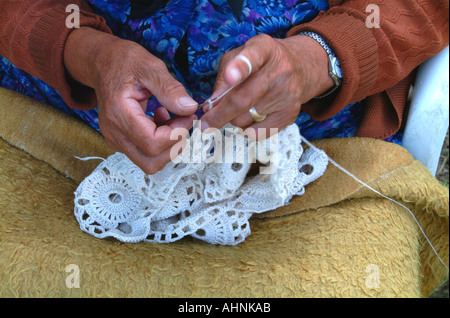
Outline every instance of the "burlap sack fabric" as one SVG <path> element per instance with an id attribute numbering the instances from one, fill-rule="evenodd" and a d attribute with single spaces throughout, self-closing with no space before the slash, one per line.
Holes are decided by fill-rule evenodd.
<path id="1" fill-rule="evenodd" d="M 113 153 L 105 144 L 100 134 L 83 124 L 31 99 L 4 89 L 0 91 L 0 297 L 427 297 L 448 273 L 434 254 L 408 211 L 366 189 L 331 165 L 320 179 L 307 187 L 305 195 L 292 199 L 291 204 L 251 219 L 252 233 L 244 243 L 234 247 L 209 245 L 190 238 L 166 245 L 144 243 L 125 244 L 112 240 L 99 240 L 81 231 L 73 215 L 73 194 L 79 182 L 91 173 L 99 162 L 78 160 L 73 157 L 99 156 L 104 158 Z M 416 161 L 402 147 L 381 141 L 362 138 L 320 140 L 314 144 L 358 177 L 386 195 L 406 205 L 413 211 L 442 258 L 448 265 L 449 247 L 449 193 L 420 162 Z M 70 284 L 71 264 L 79 270 L 79 287 Z"/>

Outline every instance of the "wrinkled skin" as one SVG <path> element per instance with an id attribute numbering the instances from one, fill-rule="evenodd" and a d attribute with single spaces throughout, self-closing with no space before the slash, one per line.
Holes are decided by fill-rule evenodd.
<path id="1" fill-rule="evenodd" d="M 225 54 L 221 60 L 213 97 L 219 96 L 231 87 L 235 87 L 210 111 L 205 108 L 207 114 L 202 117 L 203 128 L 212 127 L 222 127 L 229 122 L 244 129 L 255 128 L 255 139 L 263 139 L 269 137 L 270 130 L 257 128 L 276 128 L 280 130 L 295 122 L 302 105 L 335 85 L 328 74 L 328 58 L 324 50 L 315 40 L 305 36 L 296 36 L 285 39 L 275 39 L 267 35 L 258 35 L 248 41 L 245 45 Z M 268 116 L 261 122 L 254 122 L 249 112 L 253 106 L 259 114 Z M 234 58 L 239 54 L 247 57 L 252 66 L 252 71 L 249 75 L 249 67 L 243 60 Z"/>
<path id="2" fill-rule="evenodd" d="M 170 160 L 170 149 L 179 141 L 170 139 L 171 134 L 175 128 L 185 128 L 186 133 L 192 126 L 192 122 L 196 117 L 192 116 L 197 109 L 198 104 L 190 98 L 183 86 L 171 76 L 163 62 L 155 57 L 141 46 L 131 41 L 123 40 L 107 34 L 88 28 L 82 28 L 71 33 L 65 51 L 65 64 L 71 76 L 78 81 L 94 89 L 98 100 L 99 125 L 101 132 L 109 146 L 114 150 L 125 154 L 146 173 L 153 174 L 163 169 Z M 154 120 L 146 116 L 145 111 L 148 99 L 154 94 L 165 107 L 156 110 Z M 168 110 L 180 116 L 159 127 L 158 122 L 167 121 L 170 117 Z M 180 101 L 187 105 L 183 106 Z"/>
<path id="3" fill-rule="evenodd" d="M 124 153 L 147 174 L 153 174 L 162 169 L 171 159 L 170 149 L 179 142 L 184 143 L 183 135 L 180 140 L 171 140 L 170 136 L 175 129 L 181 128 L 187 133 L 196 118 L 194 114 L 198 106 L 196 102 L 190 98 L 183 86 L 171 76 L 164 63 L 138 44 L 89 28 L 85 27 L 72 31 L 65 46 L 64 63 L 71 77 L 81 83 L 94 89 L 98 100 L 99 123 L 101 131 L 107 143 L 113 150 Z M 229 88 L 234 87 L 232 91 L 202 117 L 202 128 L 211 127 L 219 128 L 230 122 L 238 127 L 249 128 L 275 128 L 282 129 L 295 121 L 302 104 L 333 86 L 333 82 L 328 75 L 327 56 L 321 46 L 309 37 L 297 36 L 285 39 L 274 39 L 266 35 L 260 35 L 251 39 L 243 46 L 227 53 L 222 57 L 213 96 L 219 96 Z M 154 119 L 147 117 L 145 111 L 148 100 L 153 94 L 164 107 L 156 110 Z M 255 107 L 258 112 L 268 116 L 263 122 L 255 123 L 248 112 L 251 107 Z M 252 64 L 252 75 L 244 61 L 234 58 L 238 54 L 246 56 Z M 254 137 L 258 139 L 269 137 L 265 129 Z M 169 111 L 179 116 L 170 121 Z"/>

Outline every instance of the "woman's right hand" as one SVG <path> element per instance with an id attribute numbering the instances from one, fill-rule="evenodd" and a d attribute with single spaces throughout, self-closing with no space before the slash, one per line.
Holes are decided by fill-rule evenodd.
<path id="1" fill-rule="evenodd" d="M 145 48 L 134 42 L 118 38 L 112 35 L 85 27 L 72 31 L 66 43 L 64 58 L 65 66 L 72 78 L 81 83 L 94 89 L 98 100 L 99 125 L 101 132 L 107 143 L 113 150 L 123 153 L 147 174 L 153 174 L 163 169 L 171 159 L 170 150 L 178 141 L 170 138 L 174 129 L 179 128 L 186 132 L 192 127 L 198 105 L 188 94 L 183 86 L 171 76 L 163 62 L 148 52 Z M 145 113 L 148 100 L 153 94 L 164 107 L 157 110 L 154 119 L 149 118 Z M 180 116 L 160 126 L 157 124 L 168 121 L 170 117 L 168 111 Z"/>

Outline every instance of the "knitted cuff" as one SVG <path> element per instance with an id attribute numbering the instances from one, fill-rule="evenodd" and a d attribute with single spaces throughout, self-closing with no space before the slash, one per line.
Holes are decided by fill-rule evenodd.
<path id="1" fill-rule="evenodd" d="M 84 110 L 91 109 L 98 105 L 94 90 L 79 83 L 70 78 L 66 71 L 64 64 L 64 50 L 66 41 L 70 33 L 74 29 L 66 27 L 66 20 L 70 13 L 66 13 L 66 6 L 59 4 L 55 4 L 41 16 L 32 31 L 29 38 L 29 49 L 40 78 L 59 92 L 66 103 L 71 107 L 75 109 Z M 80 10 L 80 27 L 85 26 L 94 28 L 108 33 L 112 33 L 103 18 L 92 13 L 86 10 Z"/>

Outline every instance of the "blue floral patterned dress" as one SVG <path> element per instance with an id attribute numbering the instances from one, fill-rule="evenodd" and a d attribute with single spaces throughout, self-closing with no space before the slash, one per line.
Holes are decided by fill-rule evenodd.
<path id="1" fill-rule="evenodd" d="M 328 0 L 287 0 L 283 1 L 265 0 L 245 0 L 240 15 L 236 15 L 226 0 L 172 0 L 149 16 L 144 18 L 132 18 L 130 13 L 132 8 L 130 0 L 87 0 L 96 14 L 103 16 L 115 35 L 137 42 L 166 63 L 171 73 L 183 84 L 194 99 L 200 103 L 211 96 L 221 56 L 228 51 L 243 45 L 250 38 L 258 34 L 268 34 L 281 39 L 292 26 L 311 21 L 320 12 L 328 9 Z M 0 56 L 0 86 L 14 90 L 51 105 L 73 116 L 78 117 L 99 131 L 97 109 L 86 111 L 80 111 L 69 108 L 62 99 L 59 93 L 42 81 L 22 71 Z M 364 113 L 364 102 L 351 104 L 332 118 L 318 122 L 313 120 L 304 112 L 300 113 L 296 122 L 304 136 L 311 140 L 325 138 L 354 136 Z M 176 52 L 184 40 L 186 44 L 187 67 L 177 64 Z M 146 112 L 151 115 L 160 105 L 155 98 L 150 98 Z M 401 143 L 401 132 L 386 140 Z M 197 115 L 201 117 L 201 109 Z"/>

